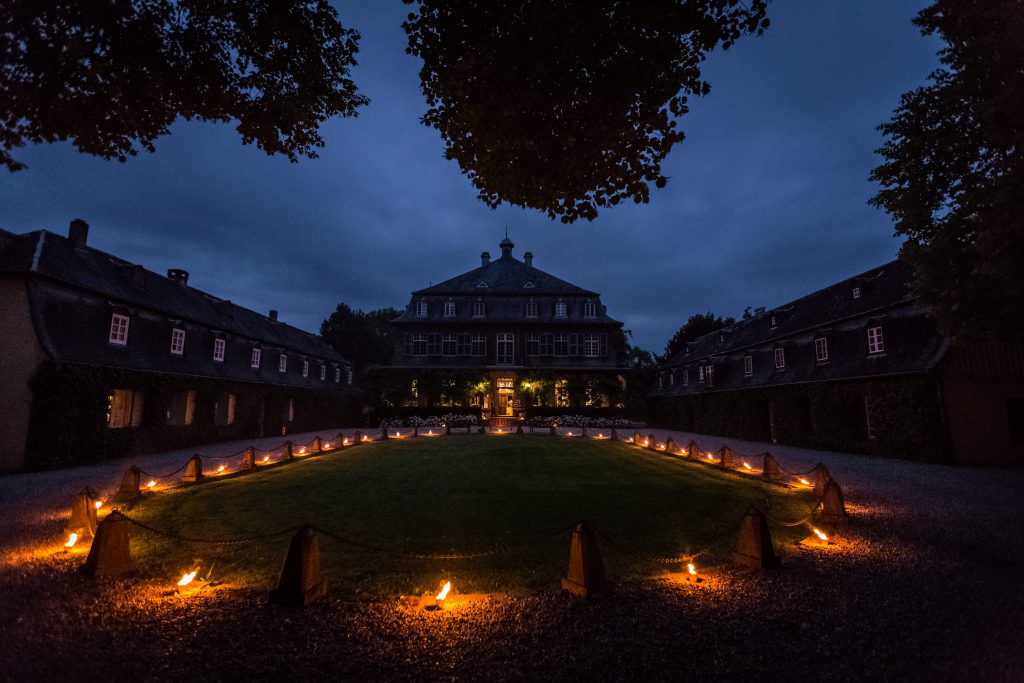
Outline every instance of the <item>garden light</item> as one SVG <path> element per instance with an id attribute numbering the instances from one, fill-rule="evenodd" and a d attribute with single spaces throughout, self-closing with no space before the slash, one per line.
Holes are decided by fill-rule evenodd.
<path id="1" fill-rule="evenodd" d="M 749 471 L 752 471 L 752 468 L 749 463 L 748 463 L 744 461 L 742 464 L 745 469 Z"/>
<path id="2" fill-rule="evenodd" d="M 266 456 L 265 455 L 261 461 L 261 462 L 265 463 L 269 462 L 269 455 Z"/>
<path id="3" fill-rule="evenodd" d="M 799 479 L 798 479 L 800 483 L 806 486 L 812 486 L 811 482 L 807 480 L 807 479 L 803 477 L 799 477 Z"/>
<path id="4" fill-rule="evenodd" d="M 69 534 L 68 541 L 64 545 L 65 549 L 71 549 L 76 543 L 78 539 L 78 534 L 74 532 Z"/>
<path id="5" fill-rule="evenodd" d="M 198 568 L 190 572 L 184 572 L 182 577 L 177 583 L 178 588 L 186 586 L 191 583 L 194 579 L 198 571 Z"/>
<path id="6" fill-rule="evenodd" d="M 695 565 L 693 563 L 688 563 L 687 565 L 687 569 L 688 573 L 692 576 L 696 576 L 697 573 Z"/>
<path id="7" fill-rule="evenodd" d="M 342 445 L 345 446 L 349 445 L 350 442 L 348 438 L 344 438 L 342 442 Z"/>
<path id="8" fill-rule="evenodd" d="M 216 472 L 219 473 L 223 473 L 226 467 L 224 464 L 222 464 L 217 468 Z"/>
<path id="9" fill-rule="evenodd" d="M 713 461 L 714 460 L 714 456 L 712 452 L 711 454 L 710 452 L 706 454 L 706 456 L 709 461 Z"/>
<path id="10" fill-rule="evenodd" d="M 301 447 L 298 452 L 301 456 L 302 455 L 306 453 L 306 449 L 305 447 Z"/>
<path id="11" fill-rule="evenodd" d="M 156 481 L 151 479 L 147 484 L 147 488 L 151 488 L 155 487 L 156 483 Z"/>

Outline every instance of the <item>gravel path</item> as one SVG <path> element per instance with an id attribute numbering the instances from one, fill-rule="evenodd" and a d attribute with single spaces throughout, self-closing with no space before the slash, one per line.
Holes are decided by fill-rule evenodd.
<path id="1" fill-rule="evenodd" d="M 182 596 L 148 579 L 91 582 L 73 572 L 80 560 L 53 551 L 71 495 L 83 486 L 114 488 L 130 461 L 0 478 L 0 680 L 128 680 L 535 680 L 761 680 L 1023 681 L 1024 670 L 1024 469 L 958 468 L 831 453 L 656 430 L 655 437 L 685 443 L 695 437 L 709 451 L 727 442 L 737 453 L 754 454 L 770 449 L 789 470 L 806 470 L 821 460 L 843 487 L 854 523 L 826 548 L 802 549 L 787 557 L 781 570 L 759 575 L 719 566 L 702 585 L 686 584 L 676 575 L 620 583 L 613 598 L 586 604 L 554 591 L 520 595 L 464 596 L 443 612 L 427 612 L 408 600 L 338 594 L 301 612 L 266 606 L 264 594 L 213 586 Z M 190 450 L 135 459 L 142 468 L 166 471 L 180 465 Z M 210 455 L 227 454 L 248 443 L 203 448 Z M 281 441 L 273 438 L 254 445 L 268 447 Z M 313 434 L 292 436 L 299 443 Z"/>

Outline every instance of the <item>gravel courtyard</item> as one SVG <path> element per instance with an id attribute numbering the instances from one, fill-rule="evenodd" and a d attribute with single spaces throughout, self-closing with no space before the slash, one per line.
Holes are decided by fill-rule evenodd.
<path id="1" fill-rule="evenodd" d="M 853 522 L 830 547 L 800 550 L 786 556 L 780 570 L 758 575 L 719 565 L 705 584 L 687 584 L 671 573 L 653 579 L 620 581 L 612 598 L 587 604 L 555 592 L 477 595 L 442 613 L 424 611 L 407 599 L 338 594 L 301 612 L 266 605 L 266 593 L 214 587 L 185 597 L 143 578 L 94 582 L 74 572 L 81 560 L 56 553 L 69 499 L 85 485 L 111 491 L 130 461 L 0 478 L 0 653 L 2 680 L 314 680 L 318 679 L 433 680 L 903 680 L 1024 681 L 1024 470 L 945 467 L 727 440 L 738 453 L 772 451 L 787 468 L 803 471 L 823 461 L 843 488 Z M 182 451 L 134 459 L 144 470 L 171 471 L 190 453 Z M 655 435 L 716 449 L 724 439 L 654 430 Z M 230 453 L 249 443 L 203 448 L 212 455 Z M 273 446 L 281 439 L 268 439 L 256 446 Z"/>

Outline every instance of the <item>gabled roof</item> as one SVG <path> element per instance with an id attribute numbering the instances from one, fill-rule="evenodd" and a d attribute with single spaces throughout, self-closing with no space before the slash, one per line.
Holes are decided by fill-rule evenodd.
<path id="1" fill-rule="evenodd" d="M 16 274 L 39 278 L 86 290 L 114 301 L 160 313 L 170 318 L 193 322 L 255 341 L 338 363 L 348 362 L 317 336 L 189 286 L 180 284 L 140 266 L 93 248 L 76 246 L 71 240 L 45 230 L 19 234 L 0 230 L 0 274 Z"/>
<path id="2" fill-rule="evenodd" d="M 556 295 L 597 297 L 597 293 L 581 288 L 516 259 L 510 255 L 492 260 L 486 264 L 433 286 L 412 292 L 414 296 L 429 295 L 516 295 L 535 296 Z M 528 283 L 532 283 L 533 287 L 527 287 Z"/>

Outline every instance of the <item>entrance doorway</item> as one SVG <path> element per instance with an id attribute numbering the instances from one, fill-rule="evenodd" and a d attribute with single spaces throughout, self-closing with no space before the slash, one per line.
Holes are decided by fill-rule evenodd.
<path id="1" fill-rule="evenodd" d="M 495 413 L 496 416 L 510 417 L 514 415 L 514 378 L 499 378 L 496 380 L 497 394 L 497 405 Z"/>

